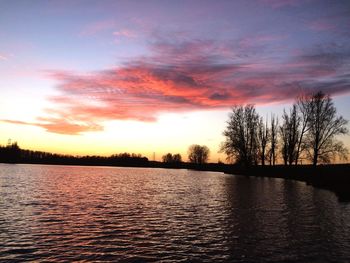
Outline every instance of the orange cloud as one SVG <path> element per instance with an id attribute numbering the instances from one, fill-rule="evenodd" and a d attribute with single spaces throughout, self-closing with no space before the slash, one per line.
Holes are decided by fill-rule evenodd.
<path id="1" fill-rule="evenodd" d="M 37 126 L 46 129 L 46 131 L 54 133 L 70 135 L 77 135 L 81 133 L 81 132 L 96 131 L 102 131 L 103 127 L 102 126 L 92 122 L 90 123 L 86 123 L 82 124 L 72 123 L 62 118 L 58 119 L 50 118 L 45 119 L 41 118 L 42 120 L 47 122 L 40 123 L 42 122 L 27 122 L 11 120 L 0 120 L 0 121 L 12 124 L 16 124 L 33 126 Z"/>

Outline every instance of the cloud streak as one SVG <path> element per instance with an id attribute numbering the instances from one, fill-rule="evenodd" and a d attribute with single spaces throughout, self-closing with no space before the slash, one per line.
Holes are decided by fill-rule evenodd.
<path id="1" fill-rule="evenodd" d="M 291 6 L 297 6 L 301 4 L 302 4 L 303 1 L 299 0 L 261 0 L 261 2 L 267 5 L 272 7 L 273 8 L 279 8 Z"/>
<path id="2" fill-rule="evenodd" d="M 10 120 L 5 119 L 0 121 L 3 122 L 11 124 L 22 125 L 35 126 L 43 128 L 47 131 L 50 132 L 59 134 L 70 135 L 78 135 L 82 132 L 97 131 L 102 131 L 103 127 L 102 126 L 95 123 L 89 123 L 87 122 L 84 124 L 73 123 L 67 120 L 65 120 L 61 118 L 56 119 L 54 118 L 38 118 L 42 120 L 40 121 L 42 122 L 26 122 L 22 121 Z"/>
<path id="3" fill-rule="evenodd" d="M 0 60 L 8 60 L 8 58 L 4 55 L 0 54 Z"/>
<path id="4" fill-rule="evenodd" d="M 134 31 L 127 29 L 123 29 L 118 31 L 113 32 L 113 36 L 114 35 L 118 37 L 133 38 L 137 37 L 136 36 L 136 33 Z"/>

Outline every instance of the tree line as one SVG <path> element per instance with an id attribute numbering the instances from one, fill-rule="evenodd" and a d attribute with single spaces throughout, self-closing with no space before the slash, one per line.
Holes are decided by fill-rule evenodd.
<path id="1" fill-rule="evenodd" d="M 46 152 L 38 151 L 26 150 L 22 149 L 18 146 L 17 142 L 15 142 L 6 146 L 0 146 L 0 162 L 11 163 L 26 163 L 49 164 L 58 164 L 81 165 L 97 165 L 126 166 L 146 166 L 148 163 L 148 158 L 143 156 L 140 154 L 128 153 L 124 153 L 114 154 L 110 156 L 99 156 L 95 155 L 91 156 L 77 156 L 58 154 Z"/>
<path id="2" fill-rule="evenodd" d="M 336 137 L 348 133 L 347 125 L 348 121 L 341 116 L 337 116 L 337 112 L 331 97 L 321 92 L 318 92 L 310 95 L 304 95 L 298 96 L 296 100 L 288 111 L 284 110 L 280 121 L 276 116 L 272 114 L 269 120 L 264 120 L 256 111 L 254 105 L 242 105 L 234 106 L 227 122 L 227 127 L 223 133 L 225 140 L 220 147 L 222 152 L 226 154 L 229 160 L 243 166 L 262 165 L 275 165 L 279 155 L 285 165 L 298 165 L 302 160 L 306 160 L 310 162 L 315 166 L 320 163 L 330 163 L 336 156 L 346 159 L 348 154 L 348 150 L 344 146 Z"/>

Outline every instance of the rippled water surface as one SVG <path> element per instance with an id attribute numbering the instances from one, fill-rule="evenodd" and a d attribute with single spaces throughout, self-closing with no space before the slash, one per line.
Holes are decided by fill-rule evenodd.
<path id="1" fill-rule="evenodd" d="M 346 203 L 339 203 L 333 193 L 308 186 L 303 183 L 277 179 L 249 178 L 218 173 L 167 169 L 21 165 L 10 165 L 0 164 L 0 261 L 91 261 L 136 262 L 151 261 L 174 262 L 257 262 L 271 261 L 322 262 L 326 261 L 341 262 L 350 262 L 350 205 Z"/>

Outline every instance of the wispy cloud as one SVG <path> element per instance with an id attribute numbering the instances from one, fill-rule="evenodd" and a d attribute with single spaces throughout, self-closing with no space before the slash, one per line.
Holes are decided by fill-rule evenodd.
<path id="1" fill-rule="evenodd" d="M 306 1 L 304 0 L 261 0 L 261 2 L 270 6 L 273 8 L 280 8 L 288 6 L 297 6 Z"/>
<path id="2" fill-rule="evenodd" d="M 309 23 L 309 28 L 316 31 L 330 31 L 335 29 L 336 27 L 331 22 L 323 20 L 317 20 Z"/>
<path id="3" fill-rule="evenodd" d="M 8 60 L 8 57 L 4 55 L 0 54 L 0 60 Z"/>
<path id="4" fill-rule="evenodd" d="M 118 37 L 134 38 L 137 36 L 135 32 L 129 29 L 121 29 L 121 30 L 113 32 L 113 36 L 114 35 Z"/>
<path id="5" fill-rule="evenodd" d="M 53 118 L 45 118 L 47 119 L 42 119 L 41 118 L 42 122 L 28 122 L 12 120 L 7 120 L 5 119 L 0 121 L 12 124 L 26 125 L 31 126 L 35 126 L 43 128 L 47 131 L 49 132 L 68 135 L 77 135 L 81 133 L 81 132 L 96 131 L 102 131 L 103 127 L 102 126 L 95 123 L 85 123 L 83 124 L 73 123 L 67 120 L 65 120 L 61 118 L 57 119 Z"/>
<path id="6" fill-rule="evenodd" d="M 344 10 L 321 16 L 316 19 L 309 21 L 306 25 L 307 27 L 313 31 L 320 33 L 327 32 L 335 34 L 333 37 L 342 38 L 346 37 L 349 38 L 350 34 L 349 27 L 350 29 L 350 22 L 348 18 L 350 16 L 350 12 L 349 8 L 344 8 Z"/>
<path id="7" fill-rule="evenodd" d="M 110 20 L 105 20 L 97 21 L 88 25 L 84 28 L 83 28 L 79 34 L 81 36 L 92 36 L 104 31 L 111 30 L 115 27 L 115 23 L 114 20 L 108 19 Z"/>

